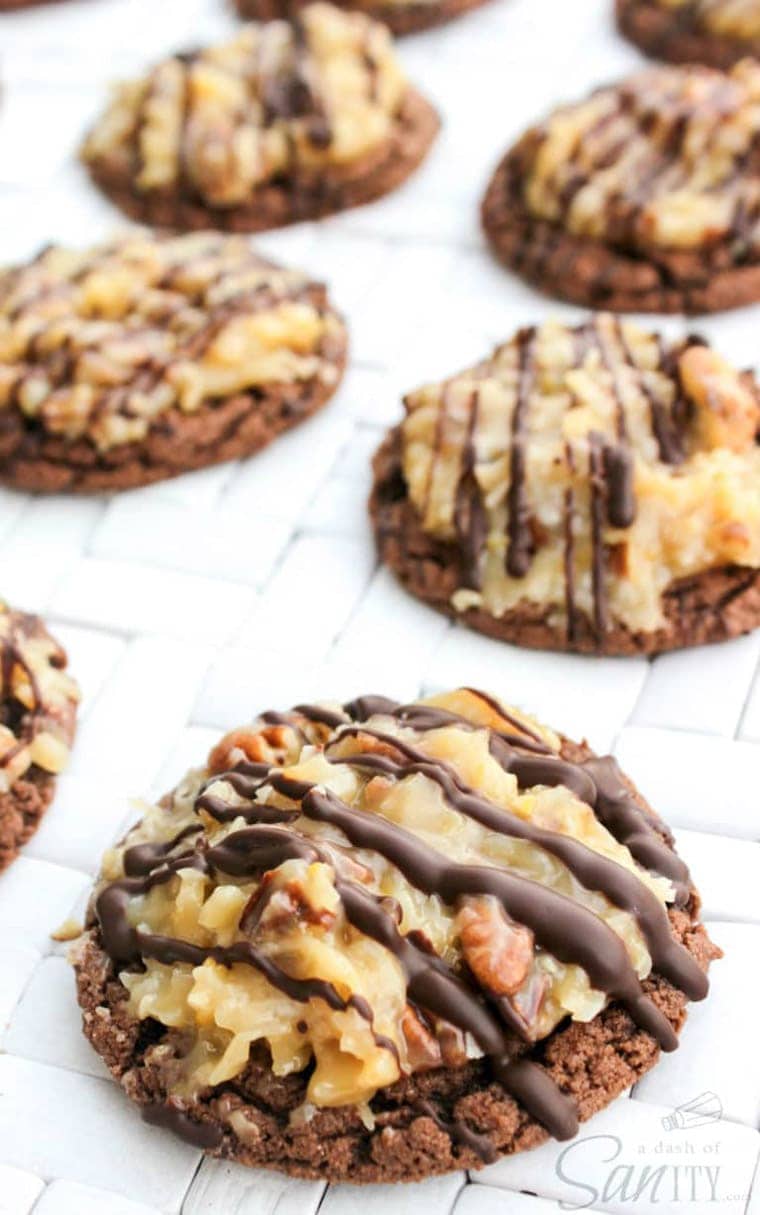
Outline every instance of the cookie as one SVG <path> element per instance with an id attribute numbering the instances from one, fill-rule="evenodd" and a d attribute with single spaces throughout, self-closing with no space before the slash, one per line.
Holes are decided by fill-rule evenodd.
<path id="1" fill-rule="evenodd" d="M 34 7 L 39 7 L 45 4 L 57 3 L 61 0 L 0 0 L 0 13 L 7 11 L 14 11 Z"/>
<path id="2" fill-rule="evenodd" d="M 484 230 L 496 256 L 520 275 L 547 293 L 589 307 L 642 312 L 712 312 L 760 300 L 760 105 L 760 63 L 746 60 L 727 74 L 701 67 L 654 67 L 593 93 L 587 100 L 562 107 L 524 135 L 502 159 L 488 187 L 481 209 Z"/>
<path id="3" fill-rule="evenodd" d="M 291 20 L 248 25 L 230 43 L 162 61 L 143 79 L 123 85 L 84 143 L 81 155 L 93 179 L 127 215 L 149 224 L 179 229 L 214 228 L 251 232 L 318 217 L 377 199 L 400 185 L 423 160 L 440 126 L 433 107 L 406 81 L 386 28 L 359 13 L 347 13 L 325 3 L 315 3 L 294 14 Z"/>
<path id="4" fill-rule="evenodd" d="M 679 63 L 701 63 L 726 70 L 747 56 L 760 57 L 760 5 L 757 0 L 616 0 L 617 19 L 620 30 L 647 54 L 653 57 Z"/>
<path id="5" fill-rule="evenodd" d="M 336 390 L 345 365 L 347 338 L 342 320 L 332 308 L 324 286 L 255 255 L 245 238 L 204 232 L 172 238 L 137 233 L 81 253 L 52 246 L 28 264 L 0 272 L 0 482 L 33 491 L 86 491 L 126 489 L 252 453 L 323 406 Z"/>
<path id="6" fill-rule="evenodd" d="M 39 618 L 11 609 L 0 600 L 0 871 L 7 867 L 36 829 L 53 796 L 56 776 L 66 765 L 74 735 L 76 712 L 79 695 L 76 685 L 66 671 L 67 660 L 65 652 L 52 638 Z"/>
<path id="7" fill-rule="evenodd" d="M 463 689 L 404 706 L 376 696 L 261 715 L 253 725 L 233 731 L 106 856 L 74 960 L 85 1033 L 145 1117 L 217 1156 L 329 1181 L 404 1181 L 483 1164 L 555 1136 L 563 1140 L 676 1046 L 688 1001 L 705 997 L 707 963 L 717 955 L 698 920 L 698 898 L 666 828 L 609 757 L 598 758 L 486 693 Z"/>
<path id="8" fill-rule="evenodd" d="M 520 645 L 604 654 L 647 654 L 734 637 L 760 625 L 760 391 L 751 373 L 739 373 L 696 337 L 670 344 L 610 314 L 599 314 L 574 329 L 555 322 L 523 330 L 478 366 L 407 396 L 405 420 L 388 435 L 376 457 L 371 511 L 380 555 L 410 591 L 434 607 L 491 636 Z"/>
<path id="9" fill-rule="evenodd" d="M 418 32 L 444 24 L 484 4 L 487 0 L 387 0 L 383 3 L 364 0 L 337 0 L 338 6 L 364 13 L 374 20 L 382 22 L 397 36 Z M 235 6 L 243 18 L 261 21 L 287 17 L 295 10 L 303 7 L 309 0 L 294 0 L 293 4 L 282 0 L 235 0 Z"/>

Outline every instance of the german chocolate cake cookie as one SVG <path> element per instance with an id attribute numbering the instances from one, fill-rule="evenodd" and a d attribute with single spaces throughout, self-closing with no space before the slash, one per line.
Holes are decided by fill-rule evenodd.
<path id="1" fill-rule="evenodd" d="M 618 23 L 622 31 L 648 55 L 678 63 L 700 63 L 727 69 L 744 57 L 760 55 L 760 0 L 616 0 Z"/>
<path id="2" fill-rule="evenodd" d="M 732 637 L 760 626 L 760 394 L 752 374 L 738 372 L 696 337 L 671 344 L 611 315 L 601 314 L 574 329 L 554 322 L 523 330 L 476 367 L 408 395 L 405 420 L 391 432 L 377 454 L 371 508 L 380 556 L 416 596 L 478 630 L 520 645 L 608 654 L 650 653 Z"/>
<path id="3" fill-rule="evenodd" d="M 445 23 L 483 4 L 486 0 L 337 0 L 338 6 L 359 11 L 387 25 L 395 35 L 402 35 L 428 29 Z M 309 0 L 233 0 L 239 13 L 246 19 L 265 20 L 286 16 L 305 5 Z"/>
<path id="4" fill-rule="evenodd" d="M 323 406 L 337 388 L 344 367 L 347 341 L 344 325 L 327 298 L 326 289 L 299 272 L 281 268 L 254 254 L 245 238 L 206 233 L 168 239 L 137 232 L 83 253 L 51 246 L 30 263 L 0 272 L 0 481 L 19 488 L 43 491 L 85 491 L 129 488 L 251 453 Z"/>
<path id="5" fill-rule="evenodd" d="M 698 921 L 698 899 L 666 829 L 609 757 L 600 759 L 484 693 L 462 690 L 403 707 L 380 696 L 262 715 L 253 725 L 234 731 L 106 857 L 91 905 L 88 930 L 73 951 L 86 1034 L 145 1117 L 213 1154 L 302 1176 L 357 1182 L 408 1180 L 482 1164 L 555 1136 L 563 1140 L 676 1046 L 688 1002 L 706 996 L 706 968 L 716 952 Z"/>
<path id="6" fill-rule="evenodd" d="M 67 656 L 37 617 L 12 610 L 0 600 L 0 872 L 8 865 L 36 829 L 53 796 L 56 776 L 66 765 L 74 735 L 76 711 L 79 698 L 77 686 L 66 672 Z"/>
<path id="7" fill-rule="evenodd" d="M 616 85 L 600 88 L 584 101 L 562 107 L 529 131 L 504 156 L 489 185 L 482 207 L 483 227 L 497 257 L 546 293 L 584 305 L 620 311 L 709 312 L 760 300 L 760 64 L 747 59 L 727 74 L 701 67 L 652 67 Z"/>
<path id="8" fill-rule="evenodd" d="M 212 227 L 251 232 L 318 217 L 373 200 L 396 188 L 421 163 L 440 126 L 433 108 L 406 80 L 387 29 L 360 13 L 347 13 L 326 3 L 314 3 L 293 14 L 291 20 L 248 25 L 229 43 L 186 54 L 178 54 L 158 64 L 145 77 L 116 88 L 111 104 L 83 144 L 82 157 L 96 183 L 131 217 L 155 225 L 184 229 Z"/>

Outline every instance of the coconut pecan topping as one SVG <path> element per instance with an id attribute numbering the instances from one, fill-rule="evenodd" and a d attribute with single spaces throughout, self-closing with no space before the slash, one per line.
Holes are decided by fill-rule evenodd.
<path id="1" fill-rule="evenodd" d="M 325 289 L 296 271 L 282 269 L 256 255 L 245 239 L 210 233 L 171 238 L 138 233 L 83 252 L 51 246 L 32 262 L 0 272 L 0 410 L 20 410 L 29 426 L 70 441 L 85 437 L 100 451 L 144 439 L 153 425 L 171 409 L 189 415 L 214 402 L 279 384 L 315 378 L 333 384 L 339 375 L 330 354 L 343 343 L 344 327 L 327 305 Z"/>
<path id="2" fill-rule="evenodd" d="M 59 773 L 67 764 L 74 727 L 74 717 L 79 697 L 77 686 L 65 670 L 66 654 L 48 634 L 39 618 L 11 610 L 0 601 L 0 795 L 6 793 L 31 771 L 52 775 Z"/>
<path id="3" fill-rule="evenodd" d="M 482 605 L 497 618 L 522 603 L 537 604 L 574 639 L 581 613 L 600 637 L 617 623 L 637 632 L 655 631 L 663 622 L 663 593 L 677 580 L 724 565 L 760 567 L 760 397 L 752 375 L 740 373 L 696 338 L 671 345 L 614 316 L 601 314 L 574 329 L 552 323 L 522 331 L 476 368 L 409 394 L 402 428 L 403 470 L 410 498 L 427 533 L 458 548 L 461 581 L 451 600 L 456 611 Z"/>
<path id="4" fill-rule="evenodd" d="M 531 216 L 557 224 L 575 236 L 596 239 L 632 255 L 657 256 L 662 250 L 686 252 L 726 245 L 728 262 L 742 263 L 757 254 L 760 213 L 760 178 L 756 145 L 760 128 L 760 64 L 746 59 L 726 74 L 703 67 L 652 67 L 616 85 L 599 89 L 583 102 L 562 107 L 526 136 L 516 152 L 523 179 L 523 199 Z"/>
<path id="5" fill-rule="evenodd" d="M 81 154 L 86 162 L 125 169 L 139 194 L 179 190 L 215 208 L 233 208 L 247 201 L 257 188 L 284 175 L 307 173 L 327 167 L 344 168 L 377 149 L 388 140 L 407 87 L 387 28 L 359 13 L 347 13 L 322 2 L 309 5 L 290 20 L 247 25 L 231 42 L 160 62 L 146 77 L 117 87 L 109 107 L 86 140 Z"/>
<path id="6" fill-rule="evenodd" d="M 307 1100 L 312 1106 L 360 1105 L 404 1075 L 487 1055 L 495 1077 L 558 1137 L 574 1133 L 574 1106 L 530 1057 L 531 1048 L 567 1017 L 589 1022 L 613 999 L 668 1050 L 677 1044 L 671 1024 L 644 993 L 641 981 L 655 970 L 696 1000 L 706 994 L 705 976 L 671 931 L 666 908 L 690 904 L 689 875 L 670 847 L 665 831 L 629 791 L 611 758 L 569 763 L 554 733 L 484 693 L 463 689 L 409 705 L 367 696 L 343 706 L 301 706 L 287 714 L 269 714 L 234 732 L 213 753 L 212 768 L 193 773 L 106 856 L 90 921 L 127 991 L 129 1012 L 183 1035 L 175 1092 L 178 1097 L 231 1082 L 245 1069 L 252 1044 L 266 1043 L 277 1076 L 309 1069 Z M 270 750 L 273 724 L 280 730 L 276 754 Z M 218 771 L 223 754 L 233 767 Z"/>

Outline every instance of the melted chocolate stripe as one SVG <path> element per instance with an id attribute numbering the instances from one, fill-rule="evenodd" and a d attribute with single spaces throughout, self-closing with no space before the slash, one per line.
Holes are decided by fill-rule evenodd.
<path id="1" fill-rule="evenodd" d="M 575 643 L 577 632 L 575 571 L 575 541 L 574 530 L 575 498 L 574 489 L 570 486 L 565 490 L 563 504 L 563 529 L 564 533 L 563 562 L 563 570 L 565 590 L 566 635 L 568 643 Z M 574 469 L 572 449 L 566 444 L 566 459 L 571 476 Z"/>
<path id="2" fill-rule="evenodd" d="M 453 809 L 497 834 L 529 841 L 558 858 L 586 890 L 602 892 L 613 904 L 634 916 L 645 937 L 656 969 L 693 999 L 704 997 L 707 989 L 705 977 L 688 952 L 673 939 L 665 910 L 655 895 L 633 874 L 622 866 L 570 837 L 537 826 L 478 795 L 447 765 L 383 733 L 365 730 L 387 746 L 395 746 L 412 761 L 404 766 L 383 755 L 355 755 L 334 761 L 386 772 L 399 778 L 418 773 L 436 783 Z M 517 782 L 530 787 L 541 784 L 569 786 L 566 773 L 574 767 L 559 759 L 555 761 L 519 756 L 513 753 L 514 758 L 507 756 L 503 766 L 524 776 Z M 575 768 L 591 788 L 591 798 L 596 801 L 596 790 L 590 776 Z M 530 773 L 526 780 L 524 764 Z"/>
<path id="3" fill-rule="evenodd" d="M 458 713 L 427 704 L 413 704 L 397 707 L 394 712 L 386 714 L 396 718 L 403 725 L 422 733 L 450 725 L 456 725 L 471 732 L 486 728 L 508 742 L 514 742 L 524 749 L 542 754 L 551 753 L 551 748 L 525 724 L 517 718 L 512 716 L 496 701 L 484 693 L 468 688 L 465 690 L 477 696 L 497 711 L 506 721 L 515 726 L 517 733 L 502 731 L 492 726 L 488 727 L 474 723 Z"/>
<path id="4" fill-rule="evenodd" d="M 440 1110 L 429 1100 L 421 1100 L 415 1107 L 420 1113 L 432 1119 L 438 1128 L 448 1134 L 452 1139 L 473 1151 L 486 1163 L 493 1163 L 497 1158 L 498 1154 L 489 1137 L 474 1131 L 461 1119 L 452 1120 L 444 1117 Z"/>
<path id="5" fill-rule="evenodd" d="M 586 972 L 593 987 L 621 1000 L 639 1025 L 654 1035 L 666 1051 L 674 1049 L 678 1040 L 668 1020 L 643 993 L 620 938 L 597 917 L 568 898 L 513 873 L 484 866 L 457 864 L 432 851 L 410 832 L 389 821 L 352 808 L 330 792 L 322 793 L 313 788 L 302 800 L 303 816 L 338 827 L 355 846 L 376 851 L 399 869 L 409 883 L 428 895 L 436 894 L 451 905 L 464 895 L 487 894 L 496 896 L 512 919 L 531 928 L 538 943 L 563 963 L 579 965 Z"/>
<path id="6" fill-rule="evenodd" d="M 470 408 L 467 435 L 462 455 L 460 473 L 455 492 L 454 524 L 463 554 L 463 587 L 480 591 L 482 584 L 480 564 L 488 533 L 488 522 L 481 498 L 475 471 L 476 465 L 475 437 L 479 410 L 479 390 L 473 390 L 470 397 Z"/>
<path id="7" fill-rule="evenodd" d="M 592 757 L 584 762 L 583 768 L 591 776 L 597 791 L 594 809 L 601 822 L 619 842 L 625 845 L 640 864 L 668 878 L 674 886 L 677 906 L 684 906 L 690 898 L 690 874 L 687 866 L 669 845 L 673 837 L 666 831 L 664 840 L 656 823 L 637 802 L 626 785 L 615 759 L 608 757 Z"/>
<path id="8" fill-rule="evenodd" d="M 599 637 L 609 628 L 606 583 L 606 562 L 603 536 L 604 510 L 606 491 L 602 436 L 597 432 L 591 432 L 589 436 L 589 469 L 591 492 L 592 585 L 594 626 Z"/>
<path id="9" fill-rule="evenodd" d="M 506 1047 L 504 1032 L 498 1021 L 461 981 L 454 976 L 438 957 L 419 951 L 400 933 L 392 919 L 371 894 L 354 885 L 337 881 L 337 886 L 348 918 L 360 931 L 381 943 L 397 957 L 407 976 L 409 995 L 413 1002 L 437 1014 L 472 1035 L 490 1059 L 497 1079 L 556 1139 L 568 1139 L 577 1132 L 578 1120 L 574 1105 L 537 1064 L 526 1060 L 515 1062 Z"/>
<path id="10" fill-rule="evenodd" d="M 508 517 L 507 528 L 508 540 L 506 558 L 506 570 L 509 575 L 516 578 L 524 577 L 531 565 L 534 549 L 534 543 L 530 525 L 530 514 L 526 486 L 526 433 L 527 413 L 533 378 L 532 363 L 536 339 L 536 328 L 520 330 L 517 337 L 518 369 L 519 373 L 517 395 L 512 414 L 510 456 L 510 481 L 507 498 Z"/>

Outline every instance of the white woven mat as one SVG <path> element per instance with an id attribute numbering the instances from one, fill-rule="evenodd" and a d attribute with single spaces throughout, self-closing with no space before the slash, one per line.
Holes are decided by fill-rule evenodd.
<path id="1" fill-rule="evenodd" d="M 367 209 L 264 237 L 260 246 L 327 279 L 352 325 L 354 363 L 341 392 L 325 413 L 257 458 L 109 499 L 36 498 L 0 491 L 0 592 L 14 603 L 45 613 L 66 645 L 85 696 L 74 760 L 42 829 L 0 885 L 0 1215 L 213 1215 L 351 1215 L 384 1215 L 390 1201 L 397 1215 L 551 1215 L 561 1209 L 733 1215 L 760 1210 L 750 1193 L 760 1145 L 757 1031 L 760 943 L 758 815 L 760 776 L 760 636 L 655 660 L 598 660 L 518 651 L 458 630 L 407 597 L 376 567 L 365 515 L 369 457 L 385 427 L 398 416 L 402 388 L 458 370 L 522 324 L 574 311 L 545 301 L 489 261 L 478 234 L 477 203 L 491 167 L 513 136 L 548 107 L 635 67 L 639 58 L 612 31 L 609 0 L 496 0 L 470 17 L 402 44 L 409 73 L 440 104 L 445 130 L 426 167 L 398 194 Z M 417 1186 L 365 1191 L 298 1183 L 208 1161 L 167 1134 L 144 1125 L 81 1037 L 71 975 L 48 933 L 83 902 L 101 853 L 130 813 L 129 798 L 165 789 L 220 733 L 262 708 L 374 690 L 405 698 L 461 682 L 489 687 L 571 733 L 616 753 L 671 824 L 704 894 L 706 917 L 727 958 L 715 967 L 711 999 L 692 1011 L 681 1049 L 589 1126 L 570 1150 L 553 1144 L 468 1178 L 461 1174 Z M 174 48 L 200 44 L 234 26 L 222 0 L 75 0 L 0 19 L 0 260 L 20 259 L 52 239 L 83 243 L 108 235 L 122 221 L 88 186 L 73 157 L 80 134 L 103 100 L 107 82 Z M 757 362 L 758 309 L 747 309 L 697 326 L 742 365 Z M 660 327 L 677 334 L 683 322 L 670 319 Z M 677 1109 L 675 1128 L 662 1124 Z"/>

